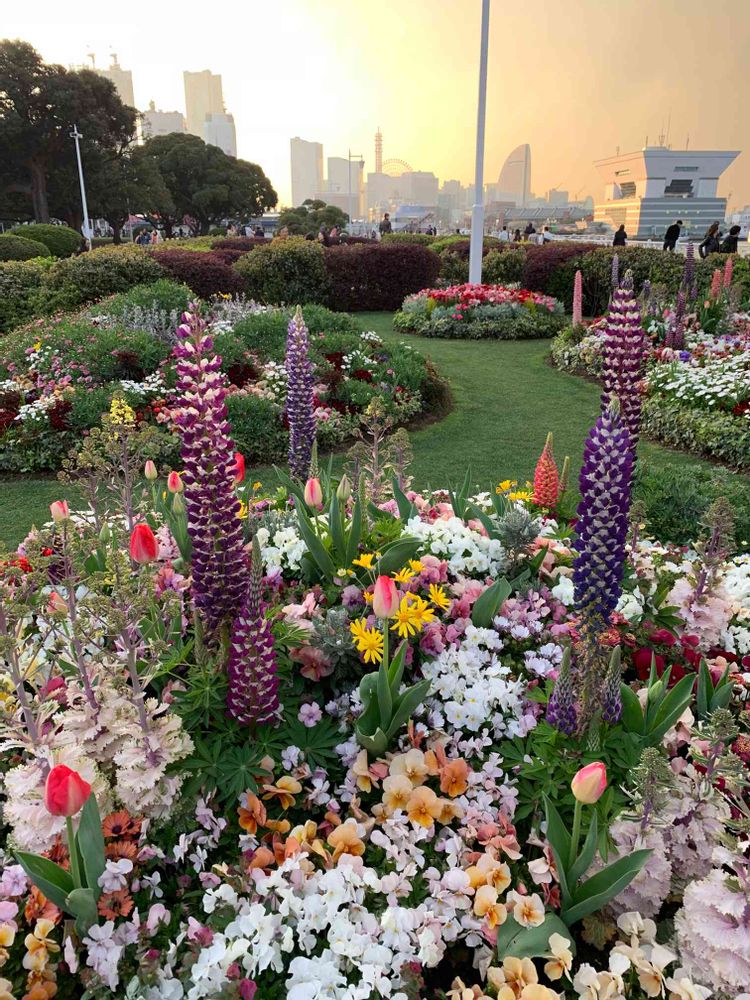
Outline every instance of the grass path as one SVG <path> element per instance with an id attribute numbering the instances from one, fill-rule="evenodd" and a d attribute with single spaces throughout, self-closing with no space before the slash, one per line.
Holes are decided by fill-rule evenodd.
<path id="1" fill-rule="evenodd" d="M 555 452 L 559 459 L 569 453 L 574 475 L 578 472 L 584 439 L 599 410 L 599 390 L 595 385 L 552 368 L 546 363 L 549 341 L 476 341 L 432 340 L 398 334 L 393 330 L 390 313 L 358 314 L 363 329 L 375 329 L 385 340 L 403 340 L 431 357 L 441 374 L 449 380 L 454 398 L 454 409 L 444 420 L 413 433 L 414 460 L 412 472 L 417 487 L 460 485 L 467 465 L 471 467 L 473 482 L 485 490 L 506 477 L 524 481 L 531 476 L 549 429 L 555 433 Z M 49 502 L 67 494 L 54 478 L 28 478 L 0 480 L 0 544 L 16 545 L 32 524 L 47 520 Z M 680 464 L 701 464 L 698 459 L 643 442 L 640 453 L 648 459 Z M 273 474 L 270 469 L 253 469 L 252 476 L 268 482 Z"/>

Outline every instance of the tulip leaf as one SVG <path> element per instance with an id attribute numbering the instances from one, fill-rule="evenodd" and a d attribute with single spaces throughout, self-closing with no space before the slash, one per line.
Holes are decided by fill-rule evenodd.
<path id="1" fill-rule="evenodd" d="M 644 728 L 644 717 L 640 702 L 636 693 L 625 683 L 621 683 L 622 717 L 622 723 L 627 731 L 642 735 Z"/>
<path id="2" fill-rule="evenodd" d="M 337 569 L 330 555 L 320 539 L 315 532 L 312 523 L 304 510 L 303 503 L 297 501 L 298 524 L 304 541 L 309 551 L 322 574 L 329 579 L 333 579 Z"/>
<path id="3" fill-rule="evenodd" d="M 401 569 L 408 560 L 414 556 L 422 543 L 420 539 L 409 536 L 402 536 L 401 538 L 387 545 L 383 548 L 381 557 L 379 561 L 379 573 L 383 575 L 389 575 Z"/>
<path id="4" fill-rule="evenodd" d="M 679 681 L 669 692 L 662 702 L 648 729 L 648 741 L 650 745 L 659 744 L 666 733 L 678 720 L 690 703 L 695 679 L 694 674 L 688 674 Z"/>
<path id="5" fill-rule="evenodd" d="M 400 517 L 405 523 L 417 514 L 414 504 L 408 499 L 399 485 L 398 480 L 394 477 L 392 480 L 392 489 L 394 498 L 398 508 Z"/>
<path id="6" fill-rule="evenodd" d="M 569 891 L 566 873 L 566 866 L 570 851 L 571 837 L 554 805 L 544 793 L 543 797 L 547 827 L 546 835 L 551 847 L 557 869 L 563 901 L 569 899 Z"/>
<path id="7" fill-rule="evenodd" d="M 376 757 L 381 756 L 387 748 L 388 744 L 388 740 L 385 733 L 379 728 L 371 735 L 362 732 L 359 726 L 355 726 L 356 732 L 357 742 L 372 755 Z"/>
<path id="8" fill-rule="evenodd" d="M 336 491 L 332 491 L 328 518 L 329 522 L 329 529 L 333 546 L 334 556 L 338 564 L 338 568 L 349 568 L 346 564 L 346 546 L 339 503 Z"/>
<path id="9" fill-rule="evenodd" d="M 304 503 L 304 490 L 300 485 L 289 477 L 287 473 L 275 466 L 273 466 L 275 472 L 278 478 L 291 494 Z"/>
<path id="10" fill-rule="evenodd" d="M 472 610 L 471 619 L 474 626 L 480 628 L 491 628 L 494 619 L 503 603 L 511 594 L 511 586 L 504 577 L 496 581 L 479 596 L 475 602 Z"/>
<path id="11" fill-rule="evenodd" d="M 590 913 L 600 910 L 606 903 L 624 889 L 636 876 L 652 852 L 650 849 L 636 851 L 614 862 L 578 886 L 573 895 L 573 905 L 563 908 L 561 915 L 569 926 Z"/>
<path id="12" fill-rule="evenodd" d="M 377 695 L 381 726 L 387 731 L 391 721 L 393 705 L 393 700 L 389 683 L 388 671 L 385 662 L 382 660 L 377 673 Z"/>
<path id="13" fill-rule="evenodd" d="M 73 890 L 66 898 L 65 909 L 76 918 L 76 929 L 80 937 L 84 937 L 92 925 L 98 922 L 97 905 L 92 888 L 79 888 Z"/>
<path id="14" fill-rule="evenodd" d="M 573 891 L 575 894 L 575 887 L 581 877 L 585 875 L 589 868 L 593 860 L 596 853 L 598 837 L 598 820 L 597 813 L 594 809 L 592 816 L 590 827 L 582 849 L 578 857 L 574 862 L 566 874 L 569 885 L 573 887 Z"/>
<path id="15" fill-rule="evenodd" d="M 101 894 L 101 889 L 98 882 L 106 867 L 105 848 L 100 816 L 95 796 L 91 794 L 87 800 L 81 812 L 76 840 L 83 862 L 83 867 L 87 884 L 94 896 L 96 901 Z"/>
<path id="16" fill-rule="evenodd" d="M 401 644 L 395 654 L 389 666 L 389 684 L 393 700 L 396 700 L 401 682 L 405 666 L 405 659 L 408 643 L 404 641 Z"/>
<path id="17" fill-rule="evenodd" d="M 393 714 L 388 734 L 389 738 L 393 737 L 407 721 L 429 692 L 431 681 L 423 680 L 409 688 L 403 695 Z"/>
<path id="18" fill-rule="evenodd" d="M 350 567 L 357 553 L 361 536 L 362 526 L 362 508 L 361 503 L 358 499 L 353 507 L 351 519 L 350 520 L 345 562 L 346 568 Z"/>
<path id="19" fill-rule="evenodd" d="M 568 947 L 573 955 L 576 951 L 574 938 L 568 927 L 556 913 L 547 912 L 541 924 L 535 927 L 526 927 L 521 925 L 511 916 L 498 928 L 496 946 L 499 963 L 506 957 L 528 958 L 544 957 L 549 954 L 549 937 L 555 933 L 559 934 L 569 942 Z"/>
<path id="20" fill-rule="evenodd" d="M 17 851 L 15 857 L 33 883 L 46 897 L 60 909 L 65 909 L 67 895 L 75 888 L 70 872 L 48 859 L 31 853 Z"/>

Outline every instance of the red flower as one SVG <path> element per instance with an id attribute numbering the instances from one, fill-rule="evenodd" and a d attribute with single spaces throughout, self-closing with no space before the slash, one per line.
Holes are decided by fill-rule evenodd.
<path id="1" fill-rule="evenodd" d="M 130 540 L 130 556 L 134 563 L 145 564 L 152 562 L 157 558 L 158 550 L 158 544 L 155 536 L 152 530 L 148 524 L 142 523 L 136 525 L 132 532 Z"/>
<path id="2" fill-rule="evenodd" d="M 633 655 L 633 662 L 638 677 L 642 680 L 647 680 L 650 674 L 653 655 L 656 668 L 657 675 L 661 676 L 665 668 L 665 660 L 663 656 L 654 653 L 652 649 L 647 647 L 643 647 L 636 650 Z"/>
<path id="3" fill-rule="evenodd" d="M 52 815 L 69 817 L 75 815 L 83 806 L 91 794 L 91 785 L 87 782 L 75 771 L 62 764 L 53 768 L 49 773 L 45 788 L 45 805 L 48 811 Z"/>
<path id="4" fill-rule="evenodd" d="M 235 467 L 234 480 L 235 484 L 239 484 L 244 480 L 246 472 L 245 467 L 245 459 L 241 452 L 235 452 L 234 456 L 235 460 Z"/>
<path id="5" fill-rule="evenodd" d="M 669 630 L 662 628 L 660 629 L 656 629 L 648 635 L 649 642 L 659 645 L 664 645 L 670 647 L 674 646 L 678 640 L 676 638 Z"/>

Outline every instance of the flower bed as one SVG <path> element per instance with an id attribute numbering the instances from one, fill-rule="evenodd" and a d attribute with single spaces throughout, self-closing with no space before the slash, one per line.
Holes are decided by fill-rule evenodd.
<path id="1" fill-rule="evenodd" d="M 180 309 L 187 304 L 188 289 L 163 281 L 99 303 L 86 311 L 34 324 L 6 337 L 0 371 L 0 469 L 18 471 L 59 468 L 64 456 L 100 419 L 116 399 L 121 399 L 136 412 L 137 419 L 153 426 L 161 441 L 163 458 L 176 460 L 171 408 L 176 369 L 170 353 Z M 435 398 L 434 379 L 421 356 L 404 346 L 385 347 L 374 332 L 359 333 L 352 318 L 310 305 L 303 310 L 310 329 L 320 447 L 335 448 L 354 435 L 368 406 L 376 399 L 392 425 L 402 424 L 422 413 Z M 226 298 L 204 305 L 232 387 L 228 405 L 233 433 L 250 460 L 259 464 L 280 460 L 287 453 L 285 343 L 290 311 L 258 306 L 251 302 Z"/>
<path id="2" fill-rule="evenodd" d="M 1 988 L 9 995 L 184 1000 L 199 998 L 457 1000 L 549 1000 L 660 996 L 689 1000 L 736 996 L 750 981 L 750 879 L 746 851 L 750 618 L 750 556 L 730 556 L 731 512 L 718 500 L 696 546 L 666 547 L 627 533 L 634 414 L 607 404 L 587 440 L 576 528 L 549 438 L 528 490 L 504 481 L 490 493 L 415 493 L 404 468 L 383 488 L 381 439 L 374 438 L 353 496 L 350 477 L 311 476 L 311 397 L 301 317 L 292 318 L 294 476 L 266 493 L 246 478 L 225 418 L 230 386 L 204 320 L 193 312 L 178 329 L 175 413 L 183 469 L 159 483 L 152 463 L 141 467 L 150 432 L 125 410 L 107 415 L 67 472 L 91 506 L 73 514 L 62 499 L 51 506 L 52 521 L 3 558 L 0 575 L 0 662 L 2 666 L 4 826 L 0 880 Z"/>
<path id="3" fill-rule="evenodd" d="M 479 285 L 463 284 L 441 289 L 426 289 L 405 299 L 400 312 L 393 318 L 396 329 L 431 337 L 482 339 L 517 339 L 549 337 L 558 332 L 564 324 L 564 310 L 560 303 L 549 297 L 522 289 L 497 285 Z"/>

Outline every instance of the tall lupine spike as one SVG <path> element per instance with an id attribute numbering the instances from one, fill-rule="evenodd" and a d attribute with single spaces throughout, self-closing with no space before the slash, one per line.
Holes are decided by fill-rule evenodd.
<path id="1" fill-rule="evenodd" d="M 713 300 L 717 300 L 721 294 L 723 281 L 722 269 L 716 268 L 713 273 L 710 291 L 710 298 Z"/>
<path id="2" fill-rule="evenodd" d="M 683 288 L 680 288 L 677 294 L 677 297 L 674 320 L 674 326 L 671 346 L 678 351 L 684 347 L 685 322 L 686 304 L 686 294 Z"/>
<path id="3" fill-rule="evenodd" d="M 618 644 L 613 650 L 604 681 L 602 696 L 602 718 L 604 722 L 611 724 L 618 722 L 622 714 L 621 681 L 621 648 Z"/>
<path id="4" fill-rule="evenodd" d="M 730 254 L 727 258 L 724 269 L 723 280 L 723 287 L 725 291 L 729 290 L 731 286 L 733 277 L 733 258 Z"/>
<path id="5" fill-rule="evenodd" d="M 572 316 L 572 323 L 574 327 L 582 325 L 583 317 L 582 309 L 583 301 L 582 273 L 579 268 L 575 273 L 573 293 Z"/>
<path id="6" fill-rule="evenodd" d="M 209 638 L 215 638 L 220 627 L 234 618 L 241 608 L 248 583 L 248 570 L 243 541 L 242 524 L 238 517 L 240 506 L 235 490 L 235 447 L 230 435 L 225 399 L 228 389 L 227 378 L 221 370 L 221 359 L 214 352 L 211 338 L 206 333 L 206 324 L 191 306 L 177 332 L 180 339 L 174 350 L 177 361 L 177 406 L 174 419 L 181 435 L 184 493 L 188 530 L 192 545 L 192 592 L 194 604 L 203 621 Z"/>
<path id="7" fill-rule="evenodd" d="M 641 318 L 633 288 L 632 272 L 627 271 L 620 287 L 614 292 L 608 313 L 604 337 L 602 406 L 605 410 L 612 398 L 618 400 L 623 423 L 627 429 L 634 459 L 639 435 L 642 403 L 640 384 L 644 376 L 648 339 L 641 322 Z"/>
<path id="8" fill-rule="evenodd" d="M 256 535 L 253 540 L 252 570 L 244 606 L 235 620 L 231 636 L 227 671 L 228 677 L 227 710 L 229 715 L 244 725 L 268 724 L 277 717 L 279 708 L 277 664 L 272 631 L 264 612 L 262 596 L 263 567 L 260 546 Z"/>
<path id="9" fill-rule="evenodd" d="M 641 299 L 642 309 L 645 314 L 649 314 L 651 306 L 652 288 L 651 283 L 649 279 L 645 279 L 642 286 L 641 295 Z"/>
<path id="10" fill-rule="evenodd" d="M 533 502 L 539 506 L 549 509 L 553 509 L 559 497 L 559 475 L 553 452 L 553 433 L 548 432 L 545 444 L 535 468 Z"/>
<path id="11" fill-rule="evenodd" d="M 568 645 L 564 650 L 559 672 L 553 691 L 549 699 L 546 710 L 546 721 L 559 731 L 567 735 L 572 735 L 576 732 L 577 724 L 574 689 L 570 669 L 571 650 Z"/>
<path id="12" fill-rule="evenodd" d="M 562 497 L 567 490 L 569 484 L 570 470 L 570 456 L 566 455 L 563 461 L 562 469 L 560 474 L 559 485 L 559 496 Z"/>
<path id="13" fill-rule="evenodd" d="M 300 306 L 297 308 L 288 326 L 285 365 L 288 378 L 286 413 L 289 426 L 289 447 L 288 458 L 291 477 L 303 482 L 309 477 L 313 446 L 316 436 L 316 422 L 314 414 L 314 385 L 313 366 L 309 353 L 309 337 Z"/>
<path id="14" fill-rule="evenodd" d="M 619 258 L 617 253 L 614 253 L 611 264 L 611 286 L 613 290 L 617 289 L 620 283 L 619 274 Z"/>
<path id="15" fill-rule="evenodd" d="M 682 282 L 682 288 L 688 301 L 692 301 L 694 297 L 693 293 L 695 285 L 696 278 L 695 255 L 694 244 L 691 239 L 687 244 L 686 251 Z"/>

